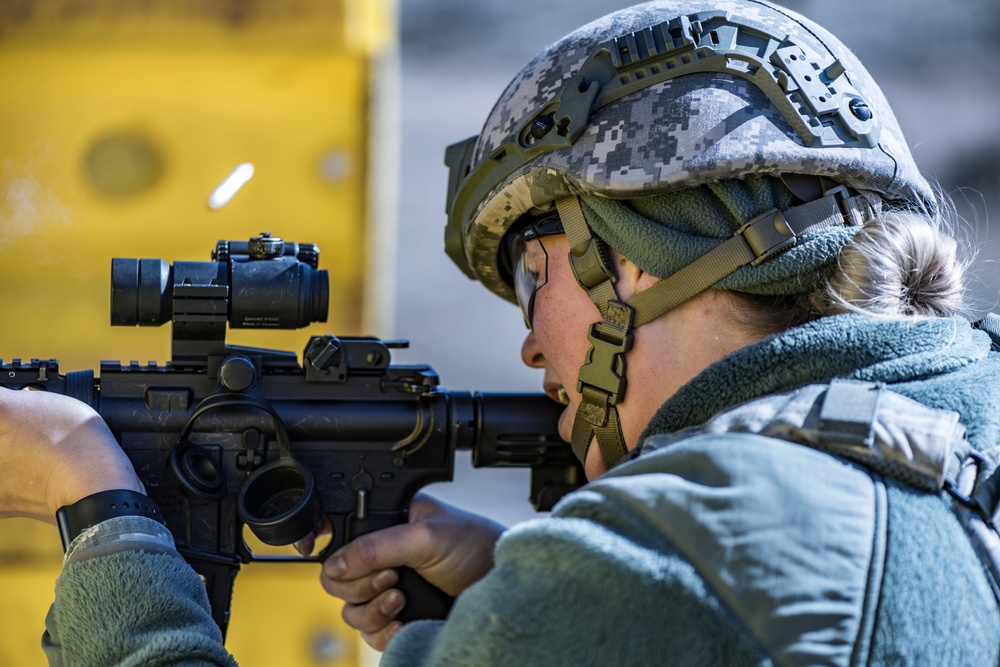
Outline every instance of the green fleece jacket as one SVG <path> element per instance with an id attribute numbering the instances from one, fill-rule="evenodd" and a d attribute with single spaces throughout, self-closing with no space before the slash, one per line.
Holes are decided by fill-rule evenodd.
<path id="1" fill-rule="evenodd" d="M 515 526 L 498 543 L 494 570 L 459 598 L 447 621 L 409 623 L 391 642 L 381 662 L 385 667 L 432 665 L 990 665 L 1000 664 L 1000 611 L 974 553 L 944 494 L 926 492 L 808 447 L 757 433 L 694 431 L 682 438 L 666 435 L 694 427 L 743 402 L 840 377 L 878 382 L 925 405 L 957 412 L 974 447 L 1000 443 L 1000 363 L 986 336 L 957 319 L 882 322 L 842 315 L 802 326 L 738 351 L 707 369 L 663 405 L 648 427 L 639 456 L 562 501 L 550 517 Z M 88 559 L 64 568 L 50 620 L 50 635 L 63 638 L 50 652 L 65 664 L 228 664 L 221 659 L 146 661 L 164 641 L 202 647 L 209 618 L 203 600 L 199 609 L 190 608 L 193 575 L 168 554 L 133 549 Z M 153 574 L 123 591 L 120 583 L 131 562 Z"/>

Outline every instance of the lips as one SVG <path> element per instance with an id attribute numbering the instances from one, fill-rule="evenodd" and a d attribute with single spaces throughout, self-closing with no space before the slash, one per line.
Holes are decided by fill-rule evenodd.
<path id="1" fill-rule="evenodd" d="M 543 388 L 548 397 L 554 401 L 567 407 L 560 416 L 558 427 L 559 434 L 562 439 L 567 442 L 571 441 L 572 425 L 573 421 L 571 415 L 573 411 L 570 405 L 570 399 L 567 391 L 561 384 L 555 381 L 547 381 L 543 383 Z"/>
<path id="2" fill-rule="evenodd" d="M 543 382 L 543 390 L 550 399 L 563 405 L 569 405 L 569 397 L 567 391 L 559 381 L 552 375 L 552 379 L 549 378 L 549 372 L 546 368 L 546 377 Z"/>

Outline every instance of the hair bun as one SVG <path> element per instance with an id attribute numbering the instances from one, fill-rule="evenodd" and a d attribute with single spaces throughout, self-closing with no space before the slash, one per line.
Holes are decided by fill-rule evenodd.
<path id="1" fill-rule="evenodd" d="M 813 303 L 825 314 L 856 312 L 885 317 L 904 316 L 950 316 L 963 311 L 965 291 L 964 282 L 965 266 L 958 256 L 958 243 L 944 230 L 942 221 L 929 218 L 923 213 L 908 211 L 895 211 L 884 213 L 865 224 L 841 253 L 836 271 L 829 281 L 821 298 L 827 304 Z"/>

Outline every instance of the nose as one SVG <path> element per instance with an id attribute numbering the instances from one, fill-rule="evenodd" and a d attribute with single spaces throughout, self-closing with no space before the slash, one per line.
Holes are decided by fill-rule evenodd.
<path id="1" fill-rule="evenodd" d="M 522 345 L 521 354 L 523 363 L 528 366 L 534 368 L 545 368 L 545 359 L 538 345 L 533 331 L 529 331 Z"/>

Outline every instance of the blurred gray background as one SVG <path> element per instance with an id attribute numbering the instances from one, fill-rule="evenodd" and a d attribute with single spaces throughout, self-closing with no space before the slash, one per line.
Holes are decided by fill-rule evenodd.
<path id="1" fill-rule="evenodd" d="M 444 146 L 478 133 L 487 114 L 507 83 L 540 49 L 588 21 L 634 3 L 590 0 L 512 0 L 479 2 L 467 0 L 400 0 L 401 29 L 402 161 L 395 336 L 411 340 L 411 350 L 396 356 L 401 362 L 428 362 L 440 373 L 443 386 L 453 389 L 540 391 L 541 374 L 521 365 L 519 351 L 525 332 L 518 310 L 465 278 L 443 254 L 444 203 L 447 173 L 443 163 Z M 840 38 L 861 58 L 888 96 L 922 171 L 954 199 L 965 237 L 980 251 L 972 285 L 974 310 L 979 313 L 995 307 L 1000 279 L 997 270 L 998 244 L 989 230 L 989 211 L 1000 222 L 1000 123 L 1000 0 L 957 0 L 948 4 L 935 0 L 788 0 L 782 4 L 817 21 Z M 470 470 L 467 457 L 460 460 L 456 484 L 432 487 L 433 494 L 510 523 L 534 516 L 527 502 L 528 478 L 523 471 Z"/>

